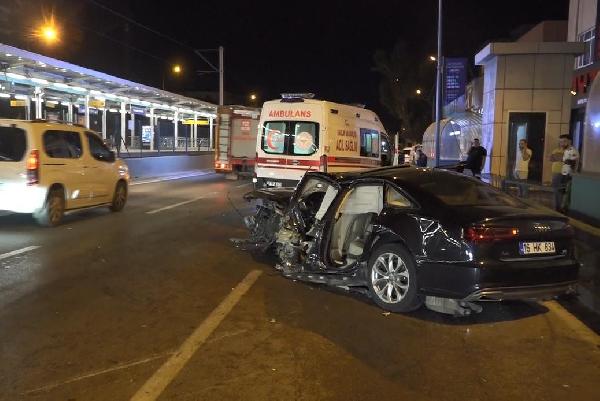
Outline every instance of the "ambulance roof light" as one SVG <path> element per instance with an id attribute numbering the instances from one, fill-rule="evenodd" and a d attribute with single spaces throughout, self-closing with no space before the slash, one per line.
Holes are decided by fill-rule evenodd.
<path id="1" fill-rule="evenodd" d="M 312 99 L 316 96 L 315 95 L 314 93 L 282 93 L 281 95 L 282 99 Z"/>

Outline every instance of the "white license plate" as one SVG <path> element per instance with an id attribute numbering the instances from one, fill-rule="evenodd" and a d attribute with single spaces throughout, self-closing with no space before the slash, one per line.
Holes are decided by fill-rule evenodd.
<path id="1" fill-rule="evenodd" d="M 521 255 L 540 254 L 551 254 L 556 253 L 555 244 L 554 242 L 520 242 L 519 246 Z"/>
<path id="2" fill-rule="evenodd" d="M 266 185 L 270 187 L 282 187 L 282 183 L 277 181 L 266 181 Z"/>

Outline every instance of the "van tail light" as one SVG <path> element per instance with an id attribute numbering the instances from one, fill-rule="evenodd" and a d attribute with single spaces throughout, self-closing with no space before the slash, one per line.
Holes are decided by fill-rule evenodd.
<path id="1" fill-rule="evenodd" d="M 32 150 L 27 158 L 26 165 L 27 185 L 34 185 L 39 183 L 39 166 L 40 168 L 39 151 L 37 150 Z"/>
<path id="2" fill-rule="evenodd" d="M 328 155 L 324 154 L 320 157 L 320 171 L 326 173 L 327 171 L 327 156 Z"/>
<path id="3" fill-rule="evenodd" d="M 502 240 L 507 240 L 517 238 L 519 234 L 519 229 L 510 227 L 496 227 L 474 226 L 469 226 L 464 231 L 464 239 L 469 242 L 475 243 L 486 242 L 490 242 Z"/>

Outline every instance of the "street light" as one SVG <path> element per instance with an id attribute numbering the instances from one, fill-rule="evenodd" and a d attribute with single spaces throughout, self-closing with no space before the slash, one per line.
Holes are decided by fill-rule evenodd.
<path id="1" fill-rule="evenodd" d="M 33 36 L 34 36 L 40 39 L 48 45 L 52 45 L 60 41 L 60 35 L 59 28 L 55 22 L 53 15 L 49 19 L 45 19 L 43 24 L 39 28 L 33 32 Z"/>
<path id="2" fill-rule="evenodd" d="M 176 74 L 180 74 L 182 72 L 182 68 L 179 64 L 175 64 L 172 68 L 172 72 Z"/>
<path id="3" fill-rule="evenodd" d="M 256 94 L 251 94 L 250 97 L 251 100 L 254 101 L 257 99 L 257 98 Z"/>
<path id="4" fill-rule="evenodd" d="M 171 69 L 170 69 L 173 75 L 178 76 L 183 72 L 183 69 L 181 65 L 179 64 L 175 64 L 171 66 Z M 167 69 L 163 70 L 162 79 L 162 89 L 165 90 L 165 77 L 166 73 Z"/>
<path id="5" fill-rule="evenodd" d="M 431 55 L 430 57 L 429 55 L 429 60 L 433 62 L 437 61 L 437 58 L 435 56 Z"/>
<path id="6" fill-rule="evenodd" d="M 422 93 L 421 89 L 416 89 L 416 93 L 417 95 L 421 95 Z"/>

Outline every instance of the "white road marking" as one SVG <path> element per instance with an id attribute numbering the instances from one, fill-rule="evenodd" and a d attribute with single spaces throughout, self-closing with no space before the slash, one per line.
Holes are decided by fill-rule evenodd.
<path id="1" fill-rule="evenodd" d="M 126 369 L 167 357 L 173 355 L 173 352 L 166 353 L 155 355 L 136 361 L 121 364 L 105 369 L 99 370 L 73 377 L 63 381 L 54 383 L 30 390 L 29 390 L 21 394 L 26 395 L 42 392 L 46 392 L 65 385 L 82 380 L 117 371 Z"/>
<path id="2" fill-rule="evenodd" d="M 27 247 L 16 250 L 7 253 L 1 254 L 0 255 L 0 260 L 1 260 L 14 256 L 18 255 L 35 250 L 41 247 L 39 246 L 31 246 Z"/>
<path id="3" fill-rule="evenodd" d="M 159 182 L 176 180 L 186 178 L 216 174 L 214 171 L 200 171 L 198 172 L 186 173 L 178 175 L 161 177 L 147 180 L 134 181 L 129 184 L 131 186 L 147 184 L 155 183 Z"/>
<path id="4" fill-rule="evenodd" d="M 542 303 L 546 307 L 562 321 L 583 340 L 595 345 L 600 345 L 600 336 L 598 335 L 556 301 L 547 301 Z"/>
<path id="5" fill-rule="evenodd" d="M 129 401 L 152 401 L 156 400 L 182 369 L 212 333 L 219 325 L 256 281 L 262 272 L 258 270 L 254 270 L 249 273 L 194 331 L 184 342 L 180 347 L 146 382 L 133 396 Z"/>
<path id="6" fill-rule="evenodd" d="M 163 211 L 168 210 L 191 203 L 204 199 L 209 196 L 217 194 L 215 193 L 217 192 L 212 192 L 202 196 L 185 201 L 170 205 L 157 209 L 145 212 L 147 213 L 145 214 L 155 214 Z"/>

